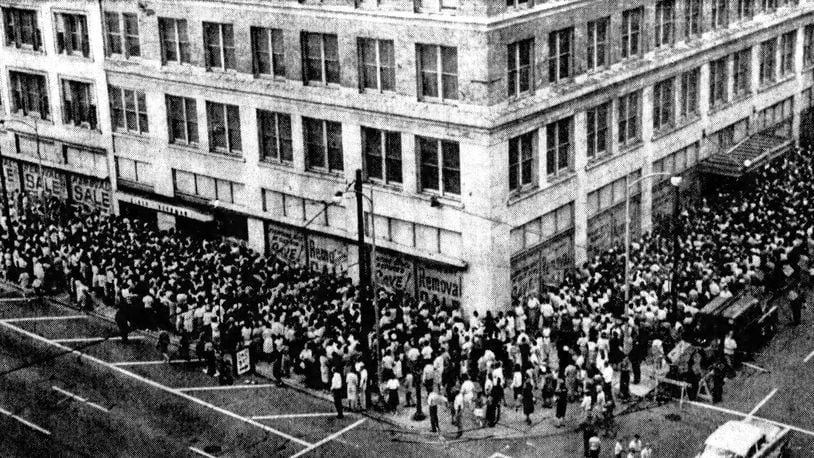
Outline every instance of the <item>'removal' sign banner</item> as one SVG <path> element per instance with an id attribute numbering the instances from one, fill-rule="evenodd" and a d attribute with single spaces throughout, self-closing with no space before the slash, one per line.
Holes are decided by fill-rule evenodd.
<path id="1" fill-rule="evenodd" d="M 436 266 L 424 265 L 416 263 L 416 276 L 418 299 L 427 302 L 431 302 L 436 299 L 442 304 L 450 304 L 456 307 L 460 306 L 462 293 L 462 275 L 459 269 Z"/>

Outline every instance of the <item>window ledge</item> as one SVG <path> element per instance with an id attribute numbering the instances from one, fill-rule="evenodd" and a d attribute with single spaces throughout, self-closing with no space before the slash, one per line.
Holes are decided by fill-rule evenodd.
<path id="1" fill-rule="evenodd" d="M 65 58 L 69 60 L 89 63 L 93 63 L 94 61 L 93 57 L 91 56 L 86 57 L 81 55 L 77 55 L 62 53 L 58 53 L 57 56 L 63 58 Z"/>
<path id="2" fill-rule="evenodd" d="M 369 185 L 373 185 L 375 191 L 387 191 L 396 194 L 401 194 L 403 188 L 402 184 L 390 183 L 385 182 L 381 180 L 373 178 L 374 179 L 368 178 L 365 184 Z"/>
<path id="3" fill-rule="evenodd" d="M 293 168 L 293 163 L 283 162 L 284 161 L 264 160 L 260 159 L 257 163 L 259 167 L 267 168 L 277 170 L 282 170 L 288 172 Z"/>
<path id="4" fill-rule="evenodd" d="M 283 83 L 288 80 L 285 76 L 269 74 L 261 73 L 252 73 L 253 78 L 257 80 L 271 82 Z"/>
<path id="5" fill-rule="evenodd" d="M 20 125 L 24 125 L 29 128 L 33 130 L 33 123 L 49 125 L 53 126 L 54 124 L 53 119 L 43 119 L 43 118 L 24 115 L 18 114 L 13 112 L 9 115 L 7 119 L 7 123 L 16 123 Z M 4 127 L 8 128 L 8 124 Z M 27 125 L 32 122 L 32 125 Z"/>
<path id="6" fill-rule="evenodd" d="M 326 169 L 312 168 L 305 167 L 307 168 L 301 172 L 306 175 L 322 179 L 341 180 L 344 175 L 344 171 L 330 171 Z"/>
<path id="7" fill-rule="evenodd" d="M 659 140 L 672 134 L 691 125 L 700 120 L 700 117 L 696 115 L 690 118 L 683 118 L 672 124 L 664 127 L 658 131 L 654 131 L 653 135 L 651 137 L 651 142 Z"/>
<path id="8" fill-rule="evenodd" d="M 460 197 L 454 197 L 450 195 L 443 195 L 439 193 L 428 190 L 424 191 L 421 191 L 415 195 L 418 198 L 427 202 L 428 206 L 434 196 L 439 203 L 441 207 L 447 207 L 459 209 L 463 209 L 465 205 L 461 202 Z"/>
<path id="9" fill-rule="evenodd" d="M 636 150 L 642 147 L 644 143 L 640 137 L 635 142 L 624 144 L 619 144 L 618 147 L 619 155 L 627 154 Z"/>
<path id="10" fill-rule="evenodd" d="M 614 155 L 609 152 L 606 152 L 597 157 L 588 161 L 584 168 L 585 171 L 589 171 L 601 166 L 617 158 L 619 155 Z"/>
<path id="11" fill-rule="evenodd" d="M 790 73 L 775 81 L 766 84 L 758 87 L 758 92 L 765 92 L 783 84 L 794 79 L 796 74 L 797 73 Z"/>
<path id="12" fill-rule="evenodd" d="M 85 132 L 97 134 L 101 134 L 102 132 L 99 126 L 95 128 L 86 127 L 82 127 L 81 125 L 72 124 L 68 123 L 63 123 L 63 126 L 68 129 L 79 132 Z"/>
<path id="13" fill-rule="evenodd" d="M 118 137 L 122 137 L 139 141 L 145 142 L 150 140 L 149 132 L 143 134 L 126 131 L 113 130 L 113 135 Z"/>
<path id="14" fill-rule="evenodd" d="M 145 59 L 140 56 L 126 56 L 119 54 L 109 54 L 105 56 L 105 60 L 108 61 L 126 64 L 131 64 L 136 65 L 145 63 Z"/>
<path id="15" fill-rule="evenodd" d="M 19 47 L 7 45 L 3 47 L 8 50 L 20 52 L 25 54 L 38 55 L 45 55 L 45 51 L 42 46 L 37 50 L 32 47 L 24 46 Z"/>

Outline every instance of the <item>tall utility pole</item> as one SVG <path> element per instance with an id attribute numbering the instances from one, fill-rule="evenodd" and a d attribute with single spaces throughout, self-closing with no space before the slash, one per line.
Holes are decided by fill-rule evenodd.
<path id="1" fill-rule="evenodd" d="M 679 219 L 680 205 L 680 186 L 676 185 L 674 188 L 673 213 L 672 218 L 673 266 L 671 288 L 672 310 L 672 318 L 674 321 L 678 313 L 678 287 L 680 267 L 679 265 L 680 255 Z"/>
<path id="2" fill-rule="evenodd" d="M 359 278 L 359 294 L 361 309 L 361 332 L 362 330 L 361 349 L 362 353 L 367 359 L 369 367 L 373 360 L 370 356 L 369 345 L 370 326 L 371 316 L 369 292 L 370 288 L 370 282 L 367 253 L 365 245 L 365 235 L 363 199 L 364 197 L 363 191 L 362 172 L 360 168 L 355 171 L 354 190 L 356 202 L 357 224 L 357 240 L 358 256 Z M 377 379 L 376 383 L 381 383 Z"/>

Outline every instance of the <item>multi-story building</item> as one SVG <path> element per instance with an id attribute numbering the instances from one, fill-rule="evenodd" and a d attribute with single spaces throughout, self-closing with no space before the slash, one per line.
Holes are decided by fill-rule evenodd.
<path id="1" fill-rule="evenodd" d="M 814 55 L 814 2 L 785 0 L 461 1 L 326 0 L 276 1 L 66 1 L 0 0 L 4 29 L 0 68 L 5 136 L 1 144 L 8 190 L 49 192 L 80 203 L 151 220 L 160 228 L 219 232 L 281 259 L 308 263 L 312 268 L 357 271 L 356 208 L 346 191 L 358 168 L 364 171 L 366 233 L 376 241 L 375 281 L 432 300 L 459 302 L 467 309 L 504 308 L 516 297 L 555 283 L 566 269 L 623 240 L 627 181 L 659 172 L 683 175 L 682 188 L 696 190 L 703 174 L 739 175 L 777 153 L 799 136 L 801 115 L 810 105 Z M 650 229 L 672 206 L 669 180 L 660 174 L 629 187 L 632 237 Z"/>

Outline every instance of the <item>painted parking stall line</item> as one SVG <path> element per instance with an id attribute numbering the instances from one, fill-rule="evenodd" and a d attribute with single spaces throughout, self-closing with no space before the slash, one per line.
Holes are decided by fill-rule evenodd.
<path id="1" fill-rule="evenodd" d="M 201 456 L 208 458 L 217 458 L 217 457 L 206 452 L 198 448 L 194 447 L 189 447 L 189 450 Z"/>
<path id="2" fill-rule="evenodd" d="M 0 408 L 0 414 L 6 415 L 15 420 L 29 427 L 30 428 L 49 436 L 51 435 L 51 432 L 23 418 L 16 415 L 11 412 L 4 409 Z"/>
<path id="3" fill-rule="evenodd" d="M 66 390 L 60 388 L 56 386 L 52 386 L 52 389 L 68 397 L 76 400 L 90 407 L 109 414 L 110 410 L 96 403 L 90 401 Z"/>
<path id="4" fill-rule="evenodd" d="M 325 413 L 312 413 L 290 414 L 268 415 L 252 416 L 251 418 L 254 420 L 267 420 L 282 419 L 305 418 L 324 417 L 333 416 L 337 416 L 336 412 L 329 412 Z"/>
<path id="5" fill-rule="evenodd" d="M 290 457 L 292 458 L 296 458 L 305 454 L 329 442 L 334 440 L 340 436 L 362 424 L 366 419 L 363 418 L 337 432 L 330 435 L 315 443 L 295 454 Z"/>
<path id="6" fill-rule="evenodd" d="M 110 337 L 86 337 L 68 338 L 50 339 L 50 342 L 61 344 L 66 343 L 77 343 L 109 341 L 118 341 L 122 340 L 122 336 L 114 336 Z M 137 335 L 135 336 L 129 336 L 128 339 L 131 340 L 143 340 L 146 338 L 143 336 Z"/>
<path id="7" fill-rule="evenodd" d="M 807 355 L 804 359 L 803 362 L 805 363 L 809 362 L 813 357 L 814 359 L 814 351 L 813 351 Z"/>
<path id="8" fill-rule="evenodd" d="M 776 388 L 775 388 L 765 397 L 749 412 L 749 416 L 746 418 L 749 418 L 753 417 L 756 412 L 767 402 L 777 393 L 778 389 Z"/>
<path id="9" fill-rule="evenodd" d="M 745 418 L 752 418 L 770 423 L 783 428 L 787 428 L 809 436 L 814 437 L 814 431 L 808 430 L 792 425 L 776 421 L 762 417 L 754 416 L 747 413 L 712 405 L 696 401 L 689 401 L 689 400 L 684 403 L 699 407 Z"/>
<path id="10" fill-rule="evenodd" d="M 238 385 L 226 385 L 210 386 L 188 387 L 182 387 L 174 388 L 178 391 L 183 392 L 214 391 L 223 390 L 257 389 L 279 387 L 275 384 L 242 384 Z"/>
<path id="11" fill-rule="evenodd" d="M 174 395 L 234 419 L 256 427 L 304 447 L 313 447 L 314 444 L 283 432 L 225 409 L 183 392 L 137 374 L 121 367 L 116 366 L 101 359 L 79 351 L 57 342 L 9 323 L 0 321 L 0 326 L 24 335 L 36 341 L 50 345 L 120 373 L 147 385 Z"/>
<path id="12" fill-rule="evenodd" d="M 182 360 L 172 360 L 168 361 L 164 360 L 138 361 L 126 361 L 111 363 L 113 365 L 119 367 L 139 366 L 146 365 L 154 365 L 173 364 L 196 363 L 201 363 L 205 361 L 201 359 L 194 359 L 186 360 L 180 359 Z"/>
<path id="13" fill-rule="evenodd" d="M 28 322 L 51 321 L 66 320 L 87 319 L 89 315 L 65 315 L 63 316 L 54 316 L 32 317 L 25 317 L 4 319 L 0 321 L 12 323 L 21 322 Z"/>

